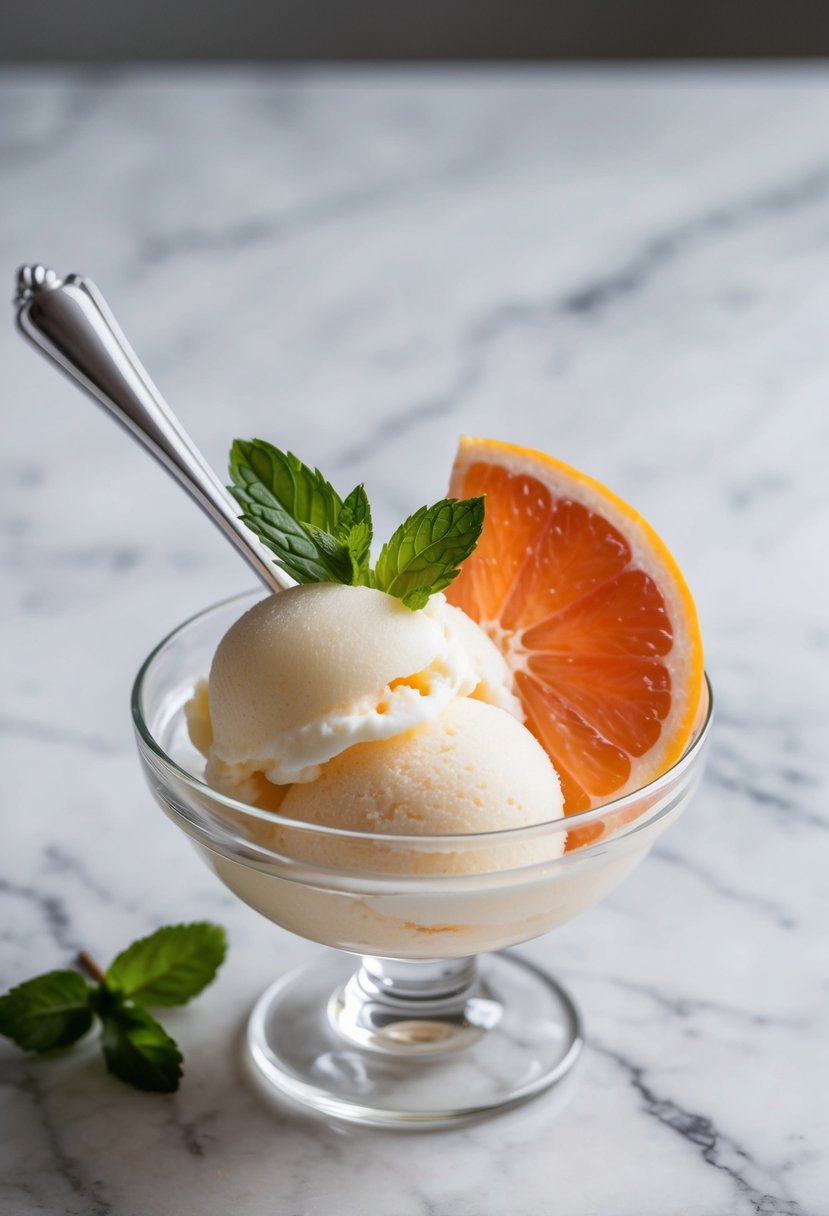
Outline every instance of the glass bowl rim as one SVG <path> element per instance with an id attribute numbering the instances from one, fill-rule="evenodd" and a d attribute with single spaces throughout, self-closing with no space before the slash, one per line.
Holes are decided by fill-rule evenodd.
<path id="1" fill-rule="evenodd" d="M 381 843 L 387 848 L 403 847 L 420 851 L 427 847 L 449 850 L 453 842 L 461 847 L 510 843 L 553 832 L 569 831 L 625 810 L 643 797 L 658 794 L 691 767 L 697 755 L 702 751 L 709 734 L 714 710 L 713 690 L 706 671 L 703 676 L 707 704 L 704 718 L 681 755 L 669 768 L 643 786 L 595 807 L 534 824 L 470 833 L 453 833 L 414 835 L 375 833 L 326 826 L 293 819 L 237 800 L 221 793 L 195 776 L 167 754 L 146 723 L 141 704 L 144 682 L 154 662 L 171 642 L 198 621 L 238 601 L 249 599 L 260 590 L 256 588 L 233 594 L 194 613 L 167 633 L 153 648 L 141 665 L 133 683 L 130 700 L 133 723 L 140 740 L 159 761 L 196 794 L 244 817 L 272 824 L 277 820 L 283 828 L 324 837 Z M 641 824 L 638 816 L 613 836 L 614 841 L 627 836 Z M 583 857 L 592 847 L 610 842 L 601 838 L 577 850 Z M 261 596 L 268 592 L 262 587 Z"/>

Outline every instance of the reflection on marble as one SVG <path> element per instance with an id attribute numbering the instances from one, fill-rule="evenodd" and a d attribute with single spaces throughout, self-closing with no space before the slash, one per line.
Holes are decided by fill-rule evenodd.
<path id="1" fill-rule="evenodd" d="M 597 475 L 640 506 L 674 548 L 698 595 L 720 709 L 709 774 L 696 803 L 635 876 L 605 903 L 524 953 L 561 974 L 583 1006 L 591 1042 L 572 1085 L 495 1121 L 449 1133 L 408 1137 L 344 1128 L 269 1109 L 241 1079 L 238 1046 L 245 1013 L 272 977 L 318 949 L 267 925 L 220 888 L 144 792 L 131 738 L 126 694 L 141 658 L 164 632 L 197 608 L 247 585 L 246 569 L 168 481 L 101 415 L 2 327 L 2 734 L 5 846 L 0 864 L 0 984 L 66 963 L 81 945 L 105 960 L 129 939 L 171 920 L 210 916 L 229 926 L 233 949 L 222 979 L 192 1008 L 168 1017 L 186 1055 L 186 1079 L 175 1097 L 142 1096 L 103 1076 L 93 1042 L 57 1060 L 28 1059 L 1 1043 L 0 1212 L 93 1216 L 317 1214 L 651 1216 L 817 1216 L 827 1204 L 826 811 L 826 455 L 829 436 L 829 82 L 822 70 L 558 70 L 542 71 L 6 73 L 0 78 L 0 262 L 10 295 L 15 264 L 33 258 L 95 277 L 169 398 L 217 466 L 233 433 L 266 435 L 317 461 L 343 488 L 365 478 L 382 531 L 444 486 L 458 431 L 500 436 L 547 449 Z"/>

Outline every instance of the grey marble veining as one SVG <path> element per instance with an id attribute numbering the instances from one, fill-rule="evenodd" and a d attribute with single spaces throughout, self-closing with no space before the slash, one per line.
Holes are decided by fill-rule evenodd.
<path id="1" fill-rule="evenodd" d="M 218 467 L 233 433 L 266 435 L 316 461 L 343 487 L 365 479 L 382 529 L 443 488 L 459 431 L 495 435 L 549 450 L 598 476 L 640 507 L 674 549 L 698 598 L 720 711 L 708 775 L 694 805 L 638 872 L 605 903 L 524 951 L 567 981 L 585 1012 L 591 1042 L 572 1084 L 500 1119 L 451 1133 L 402 1138 L 271 1112 L 241 1079 L 238 1046 L 249 1005 L 274 976 L 318 949 L 263 922 L 222 889 L 148 799 L 134 757 L 127 700 L 133 673 L 156 639 L 194 610 L 249 583 L 244 566 L 175 488 L 98 412 L 25 348 L 8 323 L 0 327 L 3 669 L 2 704 L 4 848 L 0 857 L 0 984 L 67 963 L 81 945 L 105 960 L 129 939 L 169 920 L 210 916 L 229 926 L 233 947 L 222 978 L 195 1006 L 167 1018 L 186 1055 L 186 1081 L 171 1099 L 134 1093 L 103 1075 L 93 1043 L 56 1060 L 27 1059 L 0 1043 L 0 1211 L 10 1216 L 359 1215 L 370 1209 L 398 1216 L 744 1216 L 816 1216 L 829 1210 L 826 811 L 829 364 L 829 79 L 823 69 L 464 71 L 6 73 L 0 76 L 0 271 L 34 258 L 94 276 L 185 424 Z"/>

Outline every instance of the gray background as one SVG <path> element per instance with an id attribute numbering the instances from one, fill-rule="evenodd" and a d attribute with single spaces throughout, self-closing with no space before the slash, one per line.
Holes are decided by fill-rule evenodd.
<path id="1" fill-rule="evenodd" d="M 40 61 L 299 60 L 449 59 L 672 58 L 817 57 L 829 55 L 829 7 L 824 0 L 730 1 L 723 3 L 679 3 L 675 0 L 395 0 L 185 0 L 146 0 L 128 4 L 121 0 L 29 0 L 28 4 L 0 0 L 0 62 Z"/>

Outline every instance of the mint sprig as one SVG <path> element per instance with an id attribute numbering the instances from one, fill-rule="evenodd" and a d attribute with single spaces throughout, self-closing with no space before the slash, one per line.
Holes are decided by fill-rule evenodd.
<path id="1" fill-rule="evenodd" d="M 370 507 L 364 487 L 360 484 L 343 500 L 318 470 L 305 465 L 293 454 L 283 452 L 263 440 L 236 440 L 231 447 L 230 460 L 231 491 L 243 510 L 242 519 L 276 555 L 275 562 L 299 583 L 332 582 L 373 587 L 399 598 L 411 609 L 423 608 L 431 595 L 447 587 L 459 572 L 460 565 L 475 548 L 483 525 L 484 499 L 446 499 L 413 513 L 396 531 L 382 549 L 374 570 L 369 563 L 373 532 Z"/>
<path id="2" fill-rule="evenodd" d="M 144 1006 L 149 1005 L 176 1005 L 188 1002 L 212 981 L 227 952 L 224 929 L 205 921 L 162 928 L 121 951 L 105 974 L 84 953 L 78 957 L 98 982 L 90 985 L 76 970 L 53 971 L 22 983 L 0 997 L 0 1032 L 25 1050 L 41 1052 L 72 1045 L 89 1031 L 97 1017 L 101 1025 L 103 1055 L 109 1072 L 139 1089 L 161 1092 L 175 1092 L 182 1074 L 182 1056 L 175 1042 Z"/>

